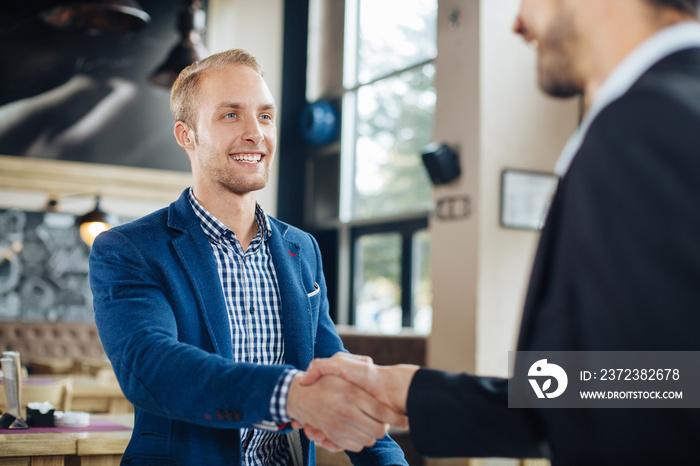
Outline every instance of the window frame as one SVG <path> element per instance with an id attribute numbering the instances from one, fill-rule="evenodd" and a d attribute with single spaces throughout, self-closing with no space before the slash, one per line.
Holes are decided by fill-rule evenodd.
<path id="1" fill-rule="evenodd" d="M 415 250 L 415 242 L 416 234 L 428 229 L 428 216 L 422 216 L 403 220 L 396 220 L 385 222 L 374 222 L 369 224 L 350 226 L 350 255 L 352 259 L 350 266 L 350 275 L 352 278 L 348 319 L 354 326 L 357 300 L 358 272 L 357 268 L 358 260 L 358 240 L 366 235 L 398 233 L 401 238 L 401 257 L 400 272 L 401 298 L 400 303 L 402 311 L 401 328 L 413 328 L 414 303 L 415 289 L 414 291 L 416 265 Z"/>

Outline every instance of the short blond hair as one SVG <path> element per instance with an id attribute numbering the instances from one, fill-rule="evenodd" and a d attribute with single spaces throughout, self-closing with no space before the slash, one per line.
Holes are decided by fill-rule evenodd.
<path id="1" fill-rule="evenodd" d="M 262 65 L 254 55 L 244 49 L 232 49 L 227 51 L 215 54 L 194 63 L 183 70 L 179 75 L 172 87 L 170 99 L 170 108 L 175 122 L 180 121 L 184 122 L 196 130 L 197 120 L 197 109 L 199 101 L 198 86 L 204 76 L 210 71 L 236 65 L 247 65 L 263 77 Z"/>

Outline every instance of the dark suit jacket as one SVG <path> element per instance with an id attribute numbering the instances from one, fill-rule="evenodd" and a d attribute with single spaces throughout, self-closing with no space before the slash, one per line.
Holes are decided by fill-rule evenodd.
<path id="1" fill-rule="evenodd" d="M 572 164 L 560 183 L 543 230 L 532 273 L 518 343 L 518 350 L 567 351 L 700 350 L 700 48 L 673 53 L 653 66 L 623 96 L 606 107 L 593 122 Z M 486 456 L 537 457 L 550 453 L 554 464 L 621 465 L 700 463 L 700 409 L 507 409 L 507 380 L 421 370 L 414 378 L 409 394 L 408 409 L 414 443 L 422 454 L 438 456 Z"/>
<path id="2" fill-rule="evenodd" d="M 270 421 L 269 404 L 273 389 L 285 368 L 305 369 L 314 357 L 328 357 L 344 348 L 329 316 L 325 282 L 318 245 L 311 235 L 272 218 L 269 245 L 278 281 L 287 366 L 234 362 L 228 316 L 215 260 L 211 247 L 189 202 L 185 191 L 170 207 L 101 234 L 95 241 L 90 258 L 90 279 L 93 292 L 96 321 L 102 342 L 126 397 L 135 405 L 135 424 L 133 434 L 124 456 L 126 464 L 240 465 L 241 451 L 239 429 Z M 350 456 L 354 463 L 383 465 L 406 464 L 401 450 L 388 436 L 371 448 Z M 314 450 L 302 433 L 302 446 L 306 464 L 315 464 Z"/>

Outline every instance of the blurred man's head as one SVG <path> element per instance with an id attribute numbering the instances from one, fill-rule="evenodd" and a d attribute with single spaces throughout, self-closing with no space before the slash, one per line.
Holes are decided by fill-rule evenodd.
<path id="1" fill-rule="evenodd" d="M 699 0 L 521 0 L 521 8 L 514 25 L 514 31 L 537 51 L 537 70 L 539 86 L 545 93 L 557 97 L 568 97 L 582 93 L 593 94 L 612 70 L 629 52 L 660 29 L 679 22 L 696 20 Z"/>

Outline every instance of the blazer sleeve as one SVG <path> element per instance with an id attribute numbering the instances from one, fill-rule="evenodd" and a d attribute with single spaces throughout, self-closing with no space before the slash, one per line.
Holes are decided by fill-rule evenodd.
<path id="1" fill-rule="evenodd" d="M 150 249 L 144 246 L 142 237 L 154 233 L 141 229 L 135 239 L 114 229 L 97 236 L 90 257 L 90 278 L 94 299 L 95 318 L 104 348 L 111 361 L 123 392 L 132 403 L 139 408 L 164 417 L 217 428 L 240 428 L 270 420 L 269 403 L 275 384 L 288 366 L 267 366 L 235 362 L 216 353 L 199 310 L 201 306 L 187 282 L 179 274 L 198 273 L 198 270 L 184 270 L 168 255 L 167 242 L 155 234 Z"/>
<path id="2" fill-rule="evenodd" d="M 507 408 L 507 379 L 483 377 L 445 372 L 429 369 L 420 369 L 415 375 L 410 386 L 407 405 L 411 437 L 416 448 L 422 455 L 436 457 L 491 457 L 540 458 L 548 455 L 539 427 L 529 415 L 528 410 Z"/>

